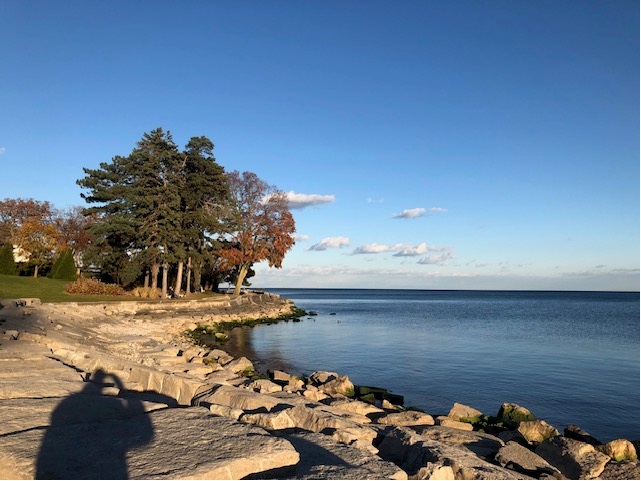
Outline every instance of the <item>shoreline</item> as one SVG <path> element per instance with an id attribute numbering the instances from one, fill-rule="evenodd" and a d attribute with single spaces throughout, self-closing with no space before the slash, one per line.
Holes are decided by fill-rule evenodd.
<path id="1" fill-rule="evenodd" d="M 202 321 L 217 322 L 250 312 L 276 314 L 294 303 L 273 296 L 253 294 L 216 305 L 195 304 L 189 308 L 182 305 L 178 313 L 167 305 L 138 310 L 135 305 L 101 305 L 95 306 L 43 305 L 34 300 L 18 306 L 2 301 L 6 308 L 0 310 L 0 354 L 6 349 L 44 349 L 41 361 L 57 359 L 70 369 L 84 373 L 77 386 L 89 385 L 96 371 L 101 369 L 121 378 L 124 387 L 111 395 L 157 393 L 183 406 L 193 406 L 176 411 L 169 405 L 149 413 L 158 426 L 175 416 L 187 409 L 202 422 L 207 422 L 206 412 L 227 420 L 239 429 L 260 428 L 265 440 L 277 444 L 284 454 L 281 466 L 254 465 L 254 473 L 273 478 L 330 477 L 321 475 L 331 473 L 337 479 L 438 479 L 462 479 L 472 475 L 478 479 L 521 479 L 535 474 L 539 478 L 561 473 L 589 477 L 605 475 L 610 479 L 625 479 L 639 470 L 638 461 L 614 462 L 603 450 L 617 457 L 612 446 L 603 448 L 580 430 L 538 439 L 547 423 L 529 418 L 523 407 L 515 407 L 502 417 L 503 427 L 510 421 L 509 437 L 480 432 L 474 427 L 497 428 L 497 421 L 467 406 L 455 404 L 445 417 L 402 408 L 380 392 L 364 392 L 343 374 L 319 371 L 305 379 L 282 372 L 273 372 L 269 380 L 241 376 L 253 363 L 248 359 L 231 357 L 222 349 L 204 349 L 188 344 L 181 336 L 185 328 L 196 326 Z M 17 382 L 14 397 L 0 396 L 0 407 L 17 404 L 33 386 Z M 0 440 L 0 454 L 13 460 L 17 454 L 4 445 L 6 440 L 25 437 L 23 425 Z M 333 452 L 338 464 L 313 463 L 313 450 Z M 573 466 L 581 466 L 581 471 L 568 471 L 567 460 L 555 460 L 561 450 L 574 452 Z M 22 458 L 23 468 L 4 472 L 29 478 L 34 461 Z M 537 456 L 537 467 L 525 466 L 521 456 Z M 344 463 L 348 456 L 360 456 L 362 463 Z M 153 445 L 145 454 L 153 457 L 160 447 Z M 235 452 L 220 462 L 231 466 Z M 219 472 L 209 466 L 205 478 Z M 345 472 L 345 464 L 361 468 Z M 146 477 L 157 477 L 157 473 L 145 472 Z"/>

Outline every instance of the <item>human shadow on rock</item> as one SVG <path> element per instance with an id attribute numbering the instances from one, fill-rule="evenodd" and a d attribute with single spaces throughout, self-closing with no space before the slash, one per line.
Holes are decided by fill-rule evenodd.
<path id="1" fill-rule="evenodd" d="M 142 447 L 150 443 L 154 435 L 153 425 L 149 416 L 145 411 L 143 401 L 159 402 L 170 405 L 175 405 L 175 401 L 171 398 L 153 393 L 131 393 L 126 391 L 121 380 L 115 375 L 98 370 L 90 378 L 81 392 L 68 396 L 58 405 L 52 414 L 49 426 L 44 436 L 38 455 L 36 470 L 36 479 L 128 479 L 126 455 L 130 450 Z M 105 389 L 115 387 L 119 388 L 119 396 L 106 395 Z"/>

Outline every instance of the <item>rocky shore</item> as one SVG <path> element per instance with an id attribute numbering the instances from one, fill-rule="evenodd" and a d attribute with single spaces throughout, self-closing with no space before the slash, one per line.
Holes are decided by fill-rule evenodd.
<path id="1" fill-rule="evenodd" d="M 603 444 L 576 426 L 565 427 L 563 434 L 522 407 L 507 403 L 497 407 L 496 415 L 486 415 L 469 406 L 454 404 L 448 413 L 427 413 L 403 408 L 402 399 L 381 389 L 353 385 L 347 376 L 319 370 L 305 379 L 277 370 L 265 378 L 255 375 L 251 360 L 233 357 L 223 350 L 194 345 L 183 333 L 206 325 L 247 318 L 277 317 L 292 311 L 292 303 L 269 294 L 249 294 L 235 298 L 225 296 L 212 301 L 41 304 L 37 299 L 0 300 L 0 479 L 126 479 L 611 479 L 639 479 L 638 445 L 622 439 Z"/>

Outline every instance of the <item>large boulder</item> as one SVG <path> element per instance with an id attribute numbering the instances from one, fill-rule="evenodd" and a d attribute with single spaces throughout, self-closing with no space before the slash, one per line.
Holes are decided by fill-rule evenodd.
<path id="1" fill-rule="evenodd" d="M 472 407 L 459 403 L 455 403 L 448 414 L 448 418 L 449 417 L 456 421 L 471 422 L 478 420 L 483 413 Z"/>
<path id="2" fill-rule="evenodd" d="M 561 436 L 557 436 L 544 441 L 536 448 L 535 453 L 543 458 L 550 464 L 555 467 L 565 476 L 571 479 L 594 479 L 599 476 L 604 470 L 606 464 L 610 461 L 610 457 L 596 450 L 592 445 Z"/>
<path id="3" fill-rule="evenodd" d="M 561 473 L 544 459 L 528 449 L 515 442 L 509 442 L 499 449 L 496 455 L 495 460 L 502 466 L 508 468 L 526 475 L 541 479 L 544 475 L 558 479 L 561 479 Z"/>
<path id="4" fill-rule="evenodd" d="M 320 371 L 316 371 L 310 375 L 308 379 L 309 383 L 315 386 L 319 386 L 333 380 L 338 378 L 340 376 L 334 372 Z"/>
<path id="5" fill-rule="evenodd" d="M 598 440 L 582 429 L 578 426 L 574 425 L 568 425 L 564 430 L 564 436 L 573 439 L 590 444 L 594 446 L 598 446 L 604 444 Z"/>
<path id="6" fill-rule="evenodd" d="M 433 426 L 435 423 L 434 418 L 429 414 L 418 411 L 410 410 L 401 412 L 391 413 L 379 418 L 377 421 L 379 424 L 399 426 L 417 426 L 421 425 L 428 426 Z"/>
<path id="7" fill-rule="evenodd" d="M 384 410 L 365 402 L 346 398 L 327 398 L 322 402 L 334 408 L 345 412 L 352 413 L 364 416 L 377 415 L 381 415 L 386 414 Z"/>
<path id="8" fill-rule="evenodd" d="M 529 421 L 535 421 L 537 418 L 526 408 L 514 403 L 503 403 L 498 412 L 497 417 L 510 421 L 516 422 Z"/>
<path id="9" fill-rule="evenodd" d="M 529 443 L 539 443 L 545 440 L 559 435 L 558 430 L 544 421 L 540 420 L 533 421 L 525 421 L 519 422 L 517 429 L 525 438 Z"/>
<path id="10" fill-rule="evenodd" d="M 637 461 L 637 454 L 634 446 L 630 441 L 623 439 L 616 439 L 602 446 L 597 447 L 598 450 L 618 462 L 628 460 Z"/>
<path id="11" fill-rule="evenodd" d="M 488 460 L 493 460 L 499 449 L 505 445 L 499 437 L 484 433 L 471 431 L 465 431 L 458 429 L 441 426 L 413 426 L 412 429 L 421 435 L 422 438 L 454 445 L 459 445 L 465 447 L 477 455 Z"/>
<path id="12" fill-rule="evenodd" d="M 226 364 L 225 368 L 234 372 L 238 374 L 245 373 L 254 373 L 254 368 L 253 364 L 250 360 L 245 357 L 241 357 Z"/>
<path id="13" fill-rule="evenodd" d="M 354 396 L 354 392 L 355 392 L 353 383 L 349 380 L 348 376 L 340 376 L 337 378 L 329 381 L 317 387 L 328 395 L 341 395 L 350 397 Z"/>
<path id="14" fill-rule="evenodd" d="M 465 431 L 473 431 L 473 425 L 469 423 L 465 422 L 457 421 L 447 416 L 437 416 L 436 421 L 438 425 L 448 427 Z"/>
<path id="15" fill-rule="evenodd" d="M 293 432 L 289 431 L 279 434 L 291 443 L 300 455 L 300 461 L 296 466 L 295 479 L 407 479 L 407 474 L 392 462 L 387 462 L 367 451 L 343 444 L 326 435 L 298 430 Z"/>
<path id="16" fill-rule="evenodd" d="M 346 444 L 350 444 L 357 443 L 365 447 L 371 446 L 374 440 L 377 436 L 377 432 L 371 428 L 363 426 L 345 418 L 321 409 L 315 409 L 303 406 L 297 406 L 287 411 L 288 416 L 292 419 L 296 427 L 309 431 L 318 433 L 325 432 L 331 432 L 333 438 Z"/>
<path id="17" fill-rule="evenodd" d="M 269 393 L 278 392 L 283 390 L 281 386 L 267 379 L 258 379 L 253 381 L 247 385 L 247 388 L 260 393 Z"/>
<path id="18" fill-rule="evenodd" d="M 443 476 L 447 479 L 453 473 L 455 479 L 529 479 L 516 472 L 487 462 L 478 457 L 465 447 L 427 439 L 407 428 L 394 427 L 385 432 L 382 442 L 377 446 L 379 450 L 379 456 L 385 460 L 393 462 L 407 472 L 410 477 Z"/>
<path id="19" fill-rule="evenodd" d="M 216 387 L 211 391 L 198 396 L 194 400 L 194 405 L 198 405 L 208 407 L 213 404 L 229 407 L 235 409 L 240 409 L 246 412 L 269 412 L 276 409 L 281 403 L 277 399 L 267 395 L 258 393 L 242 388 L 231 386 L 221 385 Z"/>

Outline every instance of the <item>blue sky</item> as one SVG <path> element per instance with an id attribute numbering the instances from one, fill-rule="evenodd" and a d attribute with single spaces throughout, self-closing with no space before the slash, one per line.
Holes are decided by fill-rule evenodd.
<path id="1" fill-rule="evenodd" d="M 258 264 L 255 287 L 377 287 L 441 289 L 518 289 L 639 290 L 639 2 L 630 1 L 339 1 L 307 2 L 155 1 L 65 2 L 3 0 L 0 4 L 0 198 L 33 197 L 63 208 L 83 204 L 75 179 L 116 155 L 127 155 L 144 133 L 158 127 L 170 130 L 180 147 L 192 136 L 205 135 L 214 140 L 217 161 L 228 170 L 248 170 L 290 194 L 299 238 L 279 271 Z"/>

